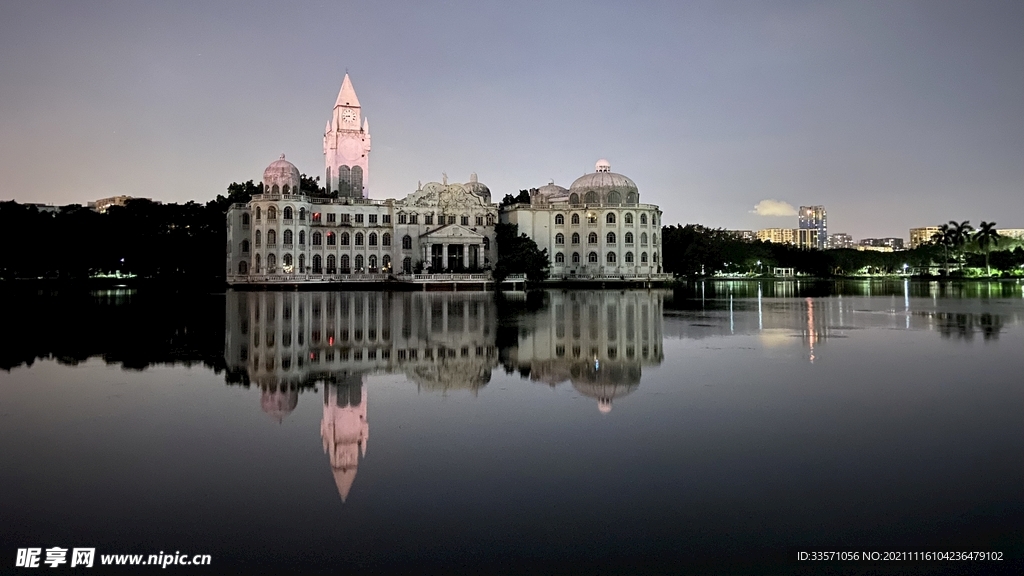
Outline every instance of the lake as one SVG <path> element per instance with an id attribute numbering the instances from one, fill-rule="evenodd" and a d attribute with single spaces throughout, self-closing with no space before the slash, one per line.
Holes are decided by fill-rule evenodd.
<path id="1" fill-rule="evenodd" d="M 99 554 L 210 554 L 211 568 L 167 567 L 185 573 L 263 570 L 344 573 L 492 573 L 802 572 L 826 570 L 949 573 L 1019 569 L 1024 549 L 1024 287 L 1021 283 L 805 282 L 722 282 L 697 283 L 674 291 L 547 291 L 516 293 L 237 292 L 189 295 L 130 290 L 9 292 L 0 377 L 0 536 L 10 571 L 19 548 L 90 547 Z M 796 562 L 797 552 L 831 550 L 1002 551 L 1003 563 Z"/>

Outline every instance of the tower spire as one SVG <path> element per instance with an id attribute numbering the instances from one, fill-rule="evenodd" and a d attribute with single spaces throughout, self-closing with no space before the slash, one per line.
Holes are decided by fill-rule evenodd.
<path id="1" fill-rule="evenodd" d="M 335 107 L 344 106 L 359 107 L 360 105 L 349 76 L 346 72 L 335 106 Z"/>

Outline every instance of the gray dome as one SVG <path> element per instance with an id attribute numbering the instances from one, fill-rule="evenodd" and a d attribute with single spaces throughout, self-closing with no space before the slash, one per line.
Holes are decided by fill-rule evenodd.
<path id="1" fill-rule="evenodd" d="M 630 178 L 610 171 L 610 165 L 606 160 L 602 160 L 597 163 L 595 172 L 583 176 L 575 180 L 569 188 L 570 195 L 577 194 L 578 202 L 590 204 L 598 203 L 621 204 L 621 203 L 634 204 L 640 199 L 637 186 Z"/>
<path id="2" fill-rule="evenodd" d="M 294 164 L 286 160 L 283 153 L 280 158 L 269 165 L 265 170 L 263 176 L 263 181 L 266 189 L 269 193 L 270 188 L 276 185 L 282 189 L 287 184 L 290 190 L 298 191 L 300 180 L 300 175 L 299 171 Z"/>
<path id="3" fill-rule="evenodd" d="M 539 188 L 537 194 L 545 197 L 549 199 L 552 199 L 568 197 L 569 191 L 565 188 L 552 183 L 546 185 Z"/>
<path id="4" fill-rule="evenodd" d="M 471 173 L 470 180 L 462 186 L 470 193 L 484 198 L 487 203 L 490 203 L 491 192 L 487 186 L 479 182 L 475 173 Z"/>

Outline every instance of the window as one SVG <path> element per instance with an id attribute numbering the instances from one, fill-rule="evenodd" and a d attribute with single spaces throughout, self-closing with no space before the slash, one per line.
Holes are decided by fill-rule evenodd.
<path id="1" fill-rule="evenodd" d="M 558 245 L 564 245 L 565 241 L 565 239 L 564 234 L 560 233 L 557 233 L 555 237 L 555 244 Z"/>
<path id="2" fill-rule="evenodd" d="M 328 213 L 327 216 L 327 222 L 330 223 L 335 223 L 337 220 L 337 214 L 333 213 Z"/>
<path id="3" fill-rule="evenodd" d="M 292 220 L 293 218 L 293 211 L 291 207 L 285 207 L 283 211 L 283 219 L 288 220 Z"/>
<path id="4" fill-rule="evenodd" d="M 384 246 L 391 246 L 391 234 L 389 233 L 383 233 L 381 239 L 381 245 Z"/>
<path id="5" fill-rule="evenodd" d="M 336 255 L 327 255 L 327 265 L 326 274 L 337 274 Z"/>
<path id="6" fill-rule="evenodd" d="M 287 195 L 290 191 L 290 189 L 289 185 L 285 184 L 282 189 L 283 194 Z"/>
<path id="7" fill-rule="evenodd" d="M 391 259 L 389 255 L 383 255 L 381 261 L 381 267 L 382 271 L 390 271 L 391 265 Z"/>
<path id="8" fill-rule="evenodd" d="M 300 254 L 298 259 L 299 265 L 299 269 L 300 273 L 305 273 L 306 271 L 305 262 L 305 258 L 304 254 Z M 300 315 L 301 313 L 301 307 L 300 309 Z M 301 339 L 300 342 L 301 344 Z"/>
<path id="9" fill-rule="evenodd" d="M 262 242 L 262 235 L 260 230 L 256 230 L 255 232 L 254 239 L 255 246 L 257 247 L 261 246 Z"/>
<path id="10" fill-rule="evenodd" d="M 377 273 L 377 259 L 376 255 L 370 255 L 368 259 L 368 265 L 370 273 Z"/>
<path id="11" fill-rule="evenodd" d="M 573 233 L 571 239 L 572 237 L 572 244 L 577 246 L 580 242 L 580 237 L 579 233 Z"/>
<path id="12" fill-rule="evenodd" d="M 355 266 L 356 272 L 362 273 L 364 271 L 363 269 L 364 259 L 362 255 L 357 255 L 355 258 Z"/>
<path id="13" fill-rule="evenodd" d="M 290 230 L 285 230 L 283 234 L 283 244 L 288 245 L 293 245 L 293 232 Z"/>
<path id="14" fill-rule="evenodd" d="M 390 224 L 391 222 L 391 215 L 387 214 L 389 215 L 382 215 L 382 222 L 385 224 Z"/>
<path id="15" fill-rule="evenodd" d="M 357 197 L 361 197 L 363 194 L 363 172 L 361 166 L 353 166 L 351 169 L 351 184 L 352 196 Z"/>
<path id="16" fill-rule="evenodd" d="M 241 223 L 243 227 L 246 227 L 250 225 L 250 219 L 249 214 L 245 213 L 243 213 L 241 217 Z"/>
<path id="17" fill-rule="evenodd" d="M 248 253 L 250 248 L 250 245 L 248 240 L 246 239 L 241 242 L 241 252 L 244 253 Z"/>
<path id="18" fill-rule="evenodd" d="M 596 252 L 590 252 L 588 255 L 588 262 L 593 263 L 597 263 L 598 261 L 598 256 Z"/>
<path id="19" fill-rule="evenodd" d="M 343 254 L 340 259 L 340 272 L 344 274 L 351 274 L 350 258 L 348 254 Z"/>
<path id="20" fill-rule="evenodd" d="M 346 224 L 350 224 L 351 222 L 351 214 L 345 213 L 344 213 L 340 215 L 341 217 L 340 219 L 341 223 Z"/>
<path id="21" fill-rule="evenodd" d="M 614 213 L 610 212 L 606 214 L 606 223 L 609 224 L 615 224 L 616 222 L 616 218 Z"/>
<path id="22" fill-rule="evenodd" d="M 303 222 L 306 218 L 305 219 L 306 213 L 305 208 L 300 208 L 299 213 L 299 220 Z"/>
<path id="23" fill-rule="evenodd" d="M 598 242 L 598 238 L 596 232 L 591 232 L 588 236 L 588 243 L 591 244 L 597 244 Z"/>
<path id="24" fill-rule="evenodd" d="M 368 240 L 368 244 L 371 246 L 377 246 L 378 237 L 376 233 L 370 233 L 369 236 Z"/>
<path id="25" fill-rule="evenodd" d="M 486 219 L 486 226 L 490 226 L 494 225 L 494 216 L 492 215 L 488 215 Z"/>
<path id="26" fill-rule="evenodd" d="M 272 206 L 268 208 L 267 213 L 267 219 L 270 220 L 276 220 L 277 218 L 277 209 L 273 206 Z M 269 257 L 268 259 L 268 268 L 269 266 Z"/>
<path id="27" fill-rule="evenodd" d="M 312 245 L 317 246 L 321 245 L 322 243 L 322 236 L 320 232 L 314 232 L 312 235 Z"/>
<path id="28" fill-rule="evenodd" d="M 409 215 L 409 224 L 417 224 L 418 217 L 416 214 L 413 214 Z"/>
<path id="29" fill-rule="evenodd" d="M 585 195 L 584 199 L 584 203 L 589 204 L 597 204 L 599 201 L 596 192 L 592 191 L 588 191 Z"/>
<path id="30" fill-rule="evenodd" d="M 606 236 L 606 243 L 609 244 L 615 244 L 616 242 L 616 236 L 614 232 L 609 232 Z"/>
<path id="31" fill-rule="evenodd" d="M 645 265 L 648 261 L 648 257 L 647 252 L 642 252 L 641 255 L 640 262 Z"/>
<path id="32" fill-rule="evenodd" d="M 634 257 L 632 252 L 626 252 L 624 256 L 624 259 L 627 264 L 633 264 L 634 260 Z"/>
<path id="33" fill-rule="evenodd" d="M 483 240 L 483 244 L 484 250 L 489 250 L 490 248 L 490 241 L 488 237 L 484 237 Z"/>
<path id="34" fill-rule="evenodd" d="M 647 225 L 647 215 L 642 213 L 640 216 L 640 223 L 643 227 Z"/>
<path id="35" fill-rule="evenodd" d="M 580 263 L 580 255 L 577 251 L 572 254 L 572 260 L 571 260 L 573 264 L 577 264 Z"/>
<path id="36" fill-rule="evenodd" d="M 260 221 L 261 217 L 261 207 L 257 205 L 255 212 L 255 219 Z"/>
<path id="37" fill-rule="evenodd" d="M 633 233 L 629 232 L 627 232 L 624 236 L 624 240 L 625 244 L 629 245 L 633 244 L 634 240 L 634 238 Z"/>
<path id="38" fill-rule="evenodd" d="M 579 214 L 573 214 L 571 218 L 571 224 L 574 225 L 579 225 L 580 223 L 580 218 Z"/>
<path id="39" fill-rule="evenodd" d="M 256 254 L 255 256 L 254 265 L 254 269 L 255 273 L 260 273 L 261 269 L 261 258 L 260 254 Z"/>
<path id="40" fill-rule="evenodd" d="M 239 264 L 238 271 L 239 274 L 247 274 L 248 270 L 247 262 L 243 261 L 242 260 Z"/>
<path id="41" fill-rule="evenodd" d="M 432 225 L 433 223 L 433 214 L 426 214 L 424 218 L 424 223 L 427 225 Z"/>
<path id="42" fill-rule="evenodd" d="M 350 243 L 350 234 L 347 232 L 343 232 L 340 236 L 340 244 L 343 246 L 348 246 Z"/>
<path id="43" fill-rule="evenodd" d="M 267 272 L 274 272 L 276 268 L 276 256 L 272 253 L 267 255 Z"/>
<path id="44" fill-rule="evenodd" d="M 356 213 L 358 214 L 355 214 L 355 222 L 358 223 L 363 223 L 364 221 L 364 215 L 360 213 Z"/>
<path id="45" fill-rule="evenodd" d="M 626 203 L 629 204 L 636 204 L 638 199 L 638 196 L 636 192 L 631 191 L 627 193 L 626 199 Z"/>
<path id="46" fill-rule="evenodd" d="M 569 198 L 569 203 L 572 204 L 579 204 L 580 201 L 579 196 L 577 193 L 572 193 Z"/>
<path id="47" fill-rule="evenodd" d="M 616 263 L 616 254 L 613 252 L 608 252 L 606 258 L 607 263 L 612 264 Z"/>
<path id="48" fill-rule="evenodd" d="M 555 217 L 555 225 L 564 225 L 564 215 L 558 213 Z"/>
<path id="49" fill-rule="evenodd" d="M 378 218 L 376 214 L 371 214 L 369 215 L 368 216 L 368 223 L 371 224 L 377 224 Z"/>
<path id="50" fill-rule="evenodd" d="M 652 234 L 652 244 L 653 246 L 657 246 L 657 242 L 658 242 L 657 238 L 657 234 Z"/>
<path id="51" fill-rule="evenodd" d="M 299 235 L 299 245 L 304 246 L 305 244 L 305 232 L 300 230 Z"/>
<path id="52" fill-rule="evenodd" d="M 277 236 L 275 230 L 269 230 L 267 233 L 267 246 L 276 246 Z M 269 260 L 268 265 L 269 267 Z"/>
<path id="53" fill-rule="evenodd" d="M 291 254 L 287 254 L 283 255 L 282 260 L 284 266 L 292 266 L 293 261 L 292 256 Z"/>
<path id="54" fill-rule="evenodd" d="M 627 225 L 632 225 L 633 223 L 633 214 L 631 213 L 626 213 L 624 216 L 624 223 Z"/>
<path id="55" fill-rule="evenodd" d="M 313 256 L 313 273 L 318 274 L 322 274 L 322 257 L 318 254 Z M 314 241 L 316 237 L 314 233 Z"/>
<path id="56" fill-rule="evenodd" d="M 410 257 L 405 257 L 402 264 L 403 268 L 403 272 L 407 274 L 412 274 L 412 261 Z"/>
<path id="57" fill-rule="evenodd" d="M 565 260 L 564 255 L 563 253 L 559 252 L 555 254 L 555 263 L 558 264 L 563 264 Z"/>
<path id="58" fill-rule="evenodd" d="M 402 240 L 402 248 L 405 250 L 412 250 L 412 239 L 410 235 L 405 235 Z"/>
<path id="59" fill-rule="evenodd" d="M 612 204 L 621 204 L 621 194 L 617 191 L 614 190 L 608 193 L 607 199 L 607 203 Z"/>
<path id="60" fill-rule="evenodd" d="M 449 215 L 447 220 L 449 225 L 454 224 L 455 224 L 456 220 L 456 217 L 453 215 Z"/>
<path id="61" fill-rule="evenodd" d="M 482 226 L 484 221 L 482 216 L 476 216 L 475 221 L 476 225 L 478 226 Z"/>
<path id="62" fill-rule="evenodd" d="M 327 245 L 330 246 L 336 245 L 337 241 L 337 239 L 336 235 L 332 232 L 328 232 L 326 236 L 327 238 Z"/>
<path id="63" fill-rule="evenodd" d="M 311 221 L 315 223 L 317 222 L 321 222 L 321 213 L 312 213 L 311 217 Z"/>
<path id="64" fill-rule="evenodd" d="M 407 215 L 405 214 L 399 214 L 398 219 L 398 223 L 401 224 L 406 224 L 408 220 Z"/>
<path id="65" fill-rule="evenodd" d="M 641 246 L 646 246 L 647 244 L 648 236 L 647 238 L 647 233 L 641 233 L 640 238 L 640 242 Z"/>
<path id="66" fill-rule="evenodd" d="M 364 237 L 363 233 L 360 232 L 355 234 L 355 245 L 358 246 L 362 246 L 364 243 Z"/>

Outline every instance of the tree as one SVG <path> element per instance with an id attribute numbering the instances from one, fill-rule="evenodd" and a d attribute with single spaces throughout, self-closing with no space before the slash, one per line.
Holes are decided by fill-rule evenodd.
<path id="1" fill-rule="evenodd" d="M 497 250 L 497 262 L 494 268 L 493 273 L 496 282 L 501 282 L 511 274 L 526 274 L 527 279 L 534 283 L 545 280 L 548 276 L 550 264 L 546 249 L 540 250 L 535 242 L 525 234 L 518 235 L 518 225 L 507 223 L 499 223 L 495 226 Z"/>
<path id="2" fill-rule="evenodd" d="M 506 194 L 499 205 L 499 209 L 516 204 L 531 204 L 531 190 L 521 190 L 517 197 L 510 194 Z"/>
<path id="3" fill-rule="evenodd" d="M 964 249 L 967 242 L 971 241 L 971 234 L 973 228 L 967 220 L 959 223 L 955 221 L 950 221 L 950 227 L 952 240 L 952 244 L 958 256 L 957 260 L 959 269 L 962 274 Z"/>
<path id="4" fill-rule="evenodd" d="M 319 184 L 320 176 L 312 177 L 302 174 L 300 176 L 300 190 L 304 193 L 312 197 L 337 197 L 336 193 L 329 195 L 324 187 Z"/>
<path id="5" fill-rule="evenodd" d="M 953 232 L 948 224 L 943 224 L 939 227 L 939 231 L 932 235 L 932 242 L 937 245 L 942 245 L 944 252 L 943 268 L 945 276 L 949 276 L 948 263 L 948 250 L 953 244 Z"/>
<path id="6" fill-rule="evenodd" d="M 974 239 L 985 254 L 985 260 L 987 275 L 991 277 L 990 254 L 992 245 L 998 246 L 1000 240 L 1000 236 L 998 232 L 995 228 L 996 222 L 990 222 L 982 221 L 978 229 L 974 235 Z"/>

